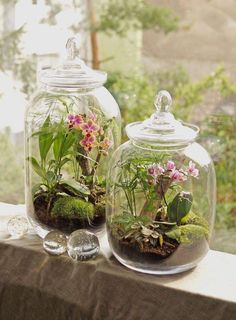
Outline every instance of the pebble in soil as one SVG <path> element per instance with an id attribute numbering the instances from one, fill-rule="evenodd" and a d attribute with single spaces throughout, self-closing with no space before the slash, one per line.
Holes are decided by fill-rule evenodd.
<path id="1" fill-rule="evenodd" d="M 14 217 L 10 218 L 7 224 L 7 229 L 9 234 L 13 237 L 20 238 L 27 234 L 29 227 L 28 220 L 25 218 L 21 216 L 16 216 Z"/>
<path id="2" fill-rule="evenodd" d="M 69 255 L 73 260 L 78 261 L 83 261 L 96 258 L 99 252 L 100 248 L 99 241 L 96 235 L 86 230 L 80 229 L 82 230 L 77 230 L 75 231 L 69 236 L 67 244 L 67 251 Z"/>
<path id="3" fill-rule="evenodd" d="M 43 247 L 46 252 L 52 255 L 60 255 L 66 252 L 67 248 L 67 238 L 65 234 L 59 231 L 50 231 L 45 237 L 43 241 Z"/>

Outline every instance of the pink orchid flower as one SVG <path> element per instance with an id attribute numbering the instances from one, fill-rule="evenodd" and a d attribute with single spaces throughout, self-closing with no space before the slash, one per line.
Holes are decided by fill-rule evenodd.
<path id="1" fill-rule="evenodd" d="M 166 165 L 166 169 L 169 171 L 175 170 L 176 166 L 175 168 L 175 163 L 173 161 L 169 160 Z"/>
<path id="2" fill-rule="evenodd" d="M 199 176 L 199 171 L 196 167 L 196 164 L 194 162 L 190 161 L 189 160 L 188 172 L 190 175 L 196 178 Z"/>
<path id="3" fill-rule="evenodd" d="M 165 171 L 165 169 L 159 165 L 157 165 L 156 172 L 157 170 L 157 174 L 163 174 Z"/>
<path id="4" fill-rule="evenodd" d="M 88 121 L 84 123 L 80 126 L 83 131 L 84 136 L 85 135 L 88 134 L 92 134 L 97 132 L 99 130 L 99 126 L 95 124 L 97 123 L 93 122 L 95 121 L 89 120 Z"/>
<path id="5" fill-rule="evenodd" d="M 149 175 L 150 174 L 151 176 L 155 176 L 156 173 L 154 165 L 149 165 L 147 169 Z"/>
<path id="6" fill-rule="evenodd" d="M 81 128 L 80 127 L 80 125 L 84 122 L 83 117 L 82 115 L 77 115 L 69 114 L 67 118 L 69 122 L 69 127 Z"/>
<path id="7" fill-rule="evenodd" d="M 94 146 L 96 146 L 96 139 L 93 135 L 89 134 L 88 134 L 80 141 L 80 145 L 87 151 L 91 151 Z"/>
<path id="8" fill-rule="evenodd" d="M 176 170 L 172 171 L 172 172 L 170 176 L 173 181 L 177 182 L 181 182 L 186 180 L 187 179 L 186 175 L 182 172 L 179 171 L 179 170 Z"/>
<path id="9" fill-rule="evenodd" d="M 74 124 L 74 116 L 75 115 L 69 114 L 67 118 L 68 123 L 69 127 L 69 128 L 73 128 Z"/>
<path id="10" fill-rule="evenodd" d="M 164 173 L 165 171 L 163 167 L 162 167 L 158 164 L 152 164 L 154 165 L 149 165 L 147 170 L 150 175 L 154 177 L 156 177 L 156 176 Z"/>
<path id="11" fill-rule="evenodd" d="M 69 122 L 73 122 L 75 117 L 73 114 L 69 114 L 67 118 Z"/>
<path id="12" fill-rule="evenodd" d="M 76 126 L 80 126 L 84 121 L 82 116 L 80 115 L 76 115 L 74 118 L 74 125 Z"/>

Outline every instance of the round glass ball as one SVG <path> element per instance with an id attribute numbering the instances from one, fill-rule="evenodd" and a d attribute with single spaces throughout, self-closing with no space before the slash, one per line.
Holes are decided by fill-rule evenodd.
<path id="1" fill-rule="evenodd" d="M 55 230 L 48 233 L 45 237 L 43 241 L 43 247 L 46 252 L 52 255 L 60 255 L 66 252 L 67 248 L 67 238 L 65 234 L 59 231 L 57 231 Z"/>
<path id="2" fill-rule="evenodd" d="M 19 238 L 24 236 L 28 231 L 29 226 L 28 224 L 28 220 L 24 217 L 20 216 L 16 216 L 9 219 L 9 220 L 7 224 L 7 229 L 9 234 L 13 237 L 17 237 Z"/>
<path id="3" fill-rule="evenodd" d="M 96 235 L 86 230 L 81 229 L 83 230 L 79 230 L 75 231 L 69 236 L 67 246 L 67 250 L 69 255 L 73 260 L 78 261 L 83 261 L 91 259 L 93 259 L 98 255 L 100 248 L 99 241 Z"/>

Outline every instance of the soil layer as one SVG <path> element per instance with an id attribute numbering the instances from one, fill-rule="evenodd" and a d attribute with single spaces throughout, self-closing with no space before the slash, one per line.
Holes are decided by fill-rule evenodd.
<path id="1" fill-rule="evenodd" d="M 180 244 L 176 241 L 168 238 L 168 244 L 164 242 L 162 248 L 160 246 L 154 247 L 150 244 L 147 243 L 143 244 L 139 244 L 136 242 L 132 243 L 128 241 L 120 240 L 116 238 L 111 234 L 109 234 L 109 241 L 115 252 L 124 260 L 128 261 L 142 265 L 161 265 L 167 267 L 171 267 L 175 266 L 188 264 L 193 262 L 205 255 L 208 250 L 208 244 L 206 240 L 196 240 L 190 244 Z"/>

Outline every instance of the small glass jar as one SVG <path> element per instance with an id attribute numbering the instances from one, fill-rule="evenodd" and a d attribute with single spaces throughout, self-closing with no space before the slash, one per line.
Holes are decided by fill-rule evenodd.
<path id="1" fill-rule="evenodd" d="M 160 91 L 155 100 L 156 111 L 148 120 L 129 124 L 125 129 L 130 140 L 122 145 L 116 150 L 111 159 L 107 182 L 107 228 L 109 243 L 114 255 L 123 265 L 138 271 L 153 274 L 172 274 L 185 271 L 194 267 L 205 256 L 209 249 L 209 242 L 214 222 L 215 208 L 215 175 L 213 163 L 207 151 L 195 141 L 200 130 L 195 126 L 177 121 L 169 111 L 172 100 L 170 94 L 166 91 Z"/>
<path id="2" fill-rule="evenodd" d="M 90 69 L 83 61 L 78 58 L 75 38 L 70 38 L 67 43 L 67 49 L 68 57 L 63 63 L 55 68 L 47 68 L 41 71 L 39 78 L 41 86 L 33 98 L 31 104 L 27 109 L 25 121 L 26 183 L 26 201 L 28 218 L 42 238 L 52 229 L 58 229 L 68 234 L 79 228 L 89 228 L 96 232 L 101 231 L 105 223 L 105 192 L 106 182 L 105 177 L 108 161 L 113 151 L 120 143 L 120 113 L 118 105 L 110 93 L 103 86 L 107 77 L 106 73 Z"/>

